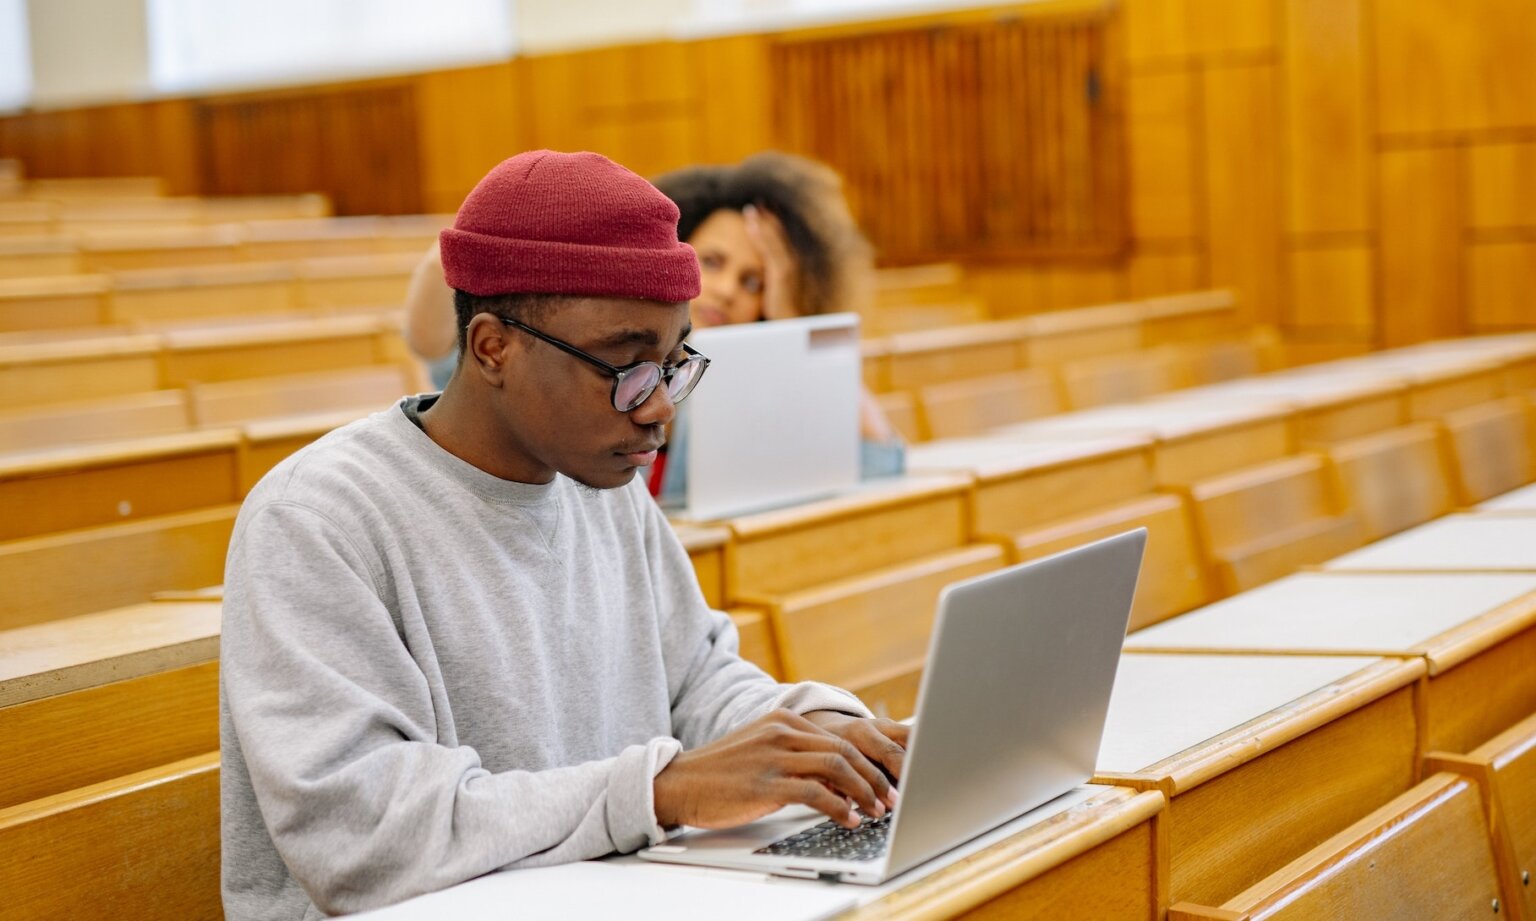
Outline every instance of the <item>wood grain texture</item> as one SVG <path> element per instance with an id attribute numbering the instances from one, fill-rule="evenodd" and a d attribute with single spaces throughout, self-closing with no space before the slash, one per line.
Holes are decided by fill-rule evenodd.
<path id="1" fill-rule="evenodd" d="M 1536 678 L 1527 665 L 1536 654 L 1536 629 L 1527 629 L 1450 668 L 1439 670 L 1430 677 L 1424 715 L 1426 749 L 1460 752 L 1470 751 L 1536 710 Z"/>
<path id="2" fill-rule="evenodd" d="M 197 384 L 188 387 L 193 417 L 197 425 L 204 427 L 231 425 L 266 419 L 330 412 L 346 409 L 376 411 L 386 408 L 408 392 L 409 383 L 401 368 L 388 365 L 370 365 L 362 367 L 297 375 L 274 375 L 244 380 Z"/>
<path id="3" fill-rule="evenodd" d="M 1379 341 L 1386 346 L 1404 345 L 1429 339 L 1461 335 L 1466 329 L 1462 296 L 1462 213 L 1465 206 L 1460 191 L 1457 152 L 1449 149 L 1385 150 L 1378 155 L 1378 213 L 1382 315 Z"/>
<path id="4" fill-rule="evenodd" d="M 1463 757 L 1429 754 L 1426 770 L 1449 770 L 1472 775 L 1483 789 L 1495 848 L 1506 893 L 1512 905 L 1511 917 L 1529 919 L 1536 918 L 1536 887 L 1531 883 L 1536 870 L 1536 714 L 1508 729 Z"/>
<path id="5" fill-rule="evenodd" d="M 20 920 L 94 916 L 106 904 L 114 917 L 126 919 L 221 918 L 219 839 L 219 782 L 217 754 L 206 754 L 0 811 L 0 848 L 9 856 L 0 866 L 0 890 L 7 893 L 7 915 Z"/>
<path id="6" fill-rule="evenodd" d="M 0 573 L 10 587 L 0 608 L 0 627 L 5 629 L 98 611 L 149 600 L 157 591 L 191 589 L 222 582 L 223 565 L 236 511 L 233 505 L 219 505 L 208 509 L 65 531 L 46 536 L 0 542 Z"/>
<path id="7" fill-rule="evenodd" d="M 1206 72 L 1204 104 L 1205 183 L 1208 197 L 1205 229 L 1211 284 L 1237 290 L 1244 317 L 1251 322 L 1277 323 L 1282 296 L 1281 237 L 1282 204 L 1281 195 L 1278 77 L 1274 64 L 1211 68 Z"/>
<path id="8" fill-rule="evenodd" d="M 739 633 L 741 657 L 759 666 L 769 675 L 782 680 L 783 672 L 768 614 L 761 610 L 738 606 L 732 608 L 729 614 Z"/>
<path id="9" fill-rule="evenodd" d="M 7 781 L 0 793 L 0 810 L 218 749 L 218 664 L 211 662 L 101 685 L 6 707 L 0 707 L 0 736 L 8 740 L 0 752 L 0 773 Z"/>
<path id="10" fill-rule="evenodd" d="M 1373 166 L 1370 139 L 1371 102 L 1367 97 L 1365 43 L 1368 24 L 1362 0 L 1282 0 L 1285 57 L 1284 118 L 1290 153 L 1286 165 L 1287 215 L 1286 228 L 1289 233 L 1333 233 L 1368 230 L 1373 227 L 1369 189 Z"/>
<path id="11" fill-rule="evenodd" d="M 1184 240 L 1200 235 L 1201 185 L 1199 181 L 1199 131 L 1195 122 L 1201 73 L 1178 70 L 1133 74 L 1127 85 L 1127 135 L 1131 191 L 1130 209 L 1133 235 L 1138 240 Z"/>
<path id="12" fill-rule="evenodd" d="M 1440 420 L 1453 413 L 1497 400 L 1503 395 L 1501 375 L 1495 365 L 1463 369 L 1451 368 L 1442 373 L 1432 371 L 1423 375 L 1410 385 L 1407 406 L 1411 421 Z"/>
<path id="13" fill-rule="evenodd" d="M 997 375 L 990 375 L 924 387 L 918 394 L 928 437 L 938 439 L 977 435 L 997 427 L 1055 413 L 1064 409 L 1055 377 L 1040 368 Z"/>
<path id="14" fill-rule="evenodd" d="M 166 390 L 54 405 L 20 411 L 0 412 L 0 453 L 44 449 L 73 444 L 128 439 L 187 431 L 190 426 L 186 395 L 182 390 Z"/>
<path id="15" fill-rule="evenodd" d="M 1471 332 L 1489 332 L 1536 328 L 1536 312 L 1532 308 L 1530 293 L 1536 286 L 1536 241 L 1500 243 L 1479 243 L 1466 248 L 1466 264 L 1468 291 L 1468 321 Z"/>
<path id="16" fill-rule="evenodd" d="M 1291 249 L 1286 255 L 1288 276 L 1286 321 L 1289 328 L 1326 330 L 1330 333 L 1369 336 L 1376 327 L 1376 305 L 1373 249 L 1368 246 L 1336 249 Z"/>
<path id="17" fill-rule="evenodd" d="M 1147 921 L 1158 917 L 1161 907 L 1155 893 L 1163 857 L 1157 847 L 1157 819 L 1165 801 L 1160 793 L 1112 788 L 1082 806 L 1053 817 L 843 917 L 850 921 L 889 919 L 912 921 L 958 917 L 984 919 L 1007 918 L 1083 917 L 1113 921 Z"/>
<path id="18" fill-rule="evenodd" d="M 1157 483 L 1170 488 L 1185 486 L 1216 476 L 1290 455 L 1295 451 L 1294 427 L 1288 412 L 1276 416 L 1229 425 L 1215 426 L 1183 436 L 1166 438 L 1157 445 L 1154 455 Z"/>
<path id="19" fill-rule="evenodd" d="M 1536 147 L 1536 142 L 1519 142 L 1477 144 L 1466 149 L 1468 184 L 1467 226 L 1480 229 L 1528 228 L 1536 222 Z"/>
<path id="20" fill-rule="evenodd" d="M 1450 774 L 1437 774 L 1334 836 L 1222 906 L 1254 921 L 1291 921 L 1376 915 L 1415 921 L 1500 918 L 1491 907 L 1502 895 L 1477 785 Z"/>

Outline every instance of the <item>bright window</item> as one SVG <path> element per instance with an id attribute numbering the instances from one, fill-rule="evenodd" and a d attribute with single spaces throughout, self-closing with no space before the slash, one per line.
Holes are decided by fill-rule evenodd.
<path id="1" fill-rule="evenodd" d="M 513 0 L 188 0 L 147 0 L 151 81 L 158 91 L 177 92 L 309 82 L 450 67 L 506 59 L 515 51 Z"/>
<path id="2" fill-rule="evenodd" d="M 25 0 L 0 0 L 0 110 L 18 109 L 29 103 L 32 95 L 32 79 L 29 30 Z"/>

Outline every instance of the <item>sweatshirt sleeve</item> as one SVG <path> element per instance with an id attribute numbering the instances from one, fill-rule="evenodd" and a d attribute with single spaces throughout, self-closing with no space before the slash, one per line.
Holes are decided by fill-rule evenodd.
<path id="1" fill-rule="evenodd" d="M 644 495 L 646 550 L 653 571 L 672 706 L 674 734 L 687 750 L 701 746 L 779 707 L 801 713 L 817 710 L 836 710 L 867 718 L 871 713 L 854 695 L 829 685 L 813 682 L 781 684 L 752 663 L 739 657 L 739 636 L 733 621 L 724 613 L 710 609 L 704 599 L 688 554 L 657 505 Z"/>
<path id="2" fill-rule="evenodd" d="M 378 590 L 373 564 L 341 528 L 309 507 L 277 502 L 260 507 L 237 531 L 228 560 L 221 661 L 224 700 L 267 832 L 294 878 L 326 914 L 357 911 L 399 901 L 505 867 L 548 865 L 635 849 L 665 837 L 653 818 L 652 779 L 681 748 L 675 739 L 661 738 L 628 747 L 612 758 L 545 771 L 489 773 L 473 748 L 438 745 L 433 716 L 437 702 Z"/>

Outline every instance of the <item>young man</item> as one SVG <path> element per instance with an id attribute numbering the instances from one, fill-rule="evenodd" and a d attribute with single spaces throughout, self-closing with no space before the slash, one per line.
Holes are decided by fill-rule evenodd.
<path id="1" fill-rule="evenodd" d="M 786 804 L 806 803 L 851 827 L 854 806 L 878 817 L 893 803 L 906 735 L 902 725 L 874 719 L 847 693 L 818 684 L 780 685 L 738 656 L 730 619 L 707 609 L 684 551 L 633 472 L 653 460 L 669 419 L 708 363 L 683 345 L 700 272 L 693 251 L 676 239 L 677 208 L 645 181 L 598 155 L 539 151 L 504 161 L 477 186 L 440 242 L 446 277 L 457 293 L 462 362 L 443 394 L 418 397 L 333 433 L 280 464 L 252 491 L 239 516 L 228 562 L 221 663 L 224 904 L 230 920 L 312 918 L 380 906 L 502 868 L 546 865 L 642 848 L 678 825 L 721 827 L 749 821 Z"/>

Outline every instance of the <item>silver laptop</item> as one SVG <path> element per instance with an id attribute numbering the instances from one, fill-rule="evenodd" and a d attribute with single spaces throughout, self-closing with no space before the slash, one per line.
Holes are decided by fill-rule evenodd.
<path id="1" fill-rule="evenodd" d="M 687 466 L 687 491 L 682 516 L 693 519 L 715 519 L 822 498 L 854 487 L 859 479 L 859 408 L 862 364 L 857 315 L 847 313 L 708 328 L 693 333 L 689 343 L 712 360 L 707 385 L 699 387 L 679 409 Z"/>
<path id="2" fill-rule="evenodd" d="M 803 809 L 784 810 L 764 820 L 726 831 L 692 831 L 639 853 L 646 860 L 740 869 L 876 885 L 1072 790 L 1093 775 L 1146 540 L 1146 529 L 1138 529 L 1057 555 L 950 585 L 941 593 L 896 809 L 849 831 Z"/>

